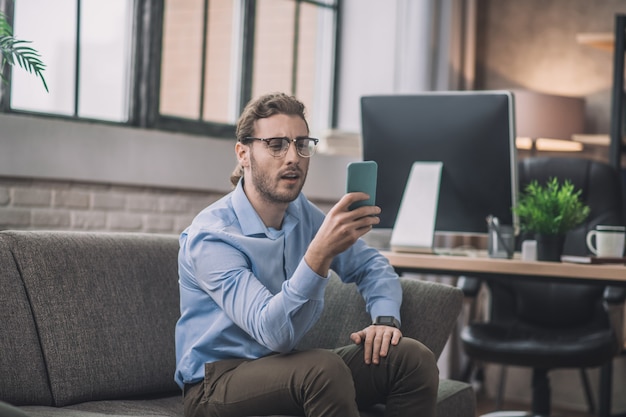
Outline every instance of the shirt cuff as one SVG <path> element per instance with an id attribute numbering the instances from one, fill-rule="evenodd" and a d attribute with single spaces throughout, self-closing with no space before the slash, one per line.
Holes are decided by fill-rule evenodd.
<path id="1" fill-rule="evenodd" d="M 303 259 L 300 263 L 292 276 L 288 281 L 288 283 L 292 290 L 305 298 L 312 300 L 323 300 L 325 289 L 329 281 L 327 281 L 331 274 L 330 270 L 327 277 L 321 276 L 312 270 Z"/>
<path id="2" fill-rule="evenodd" d="M 373 305 L 371 311 L 372 321 L 379 316 L 392 316 L 396 318 L 401 322 L 401 318 L 399 308 L 394 302 L 382 300 Z"/>

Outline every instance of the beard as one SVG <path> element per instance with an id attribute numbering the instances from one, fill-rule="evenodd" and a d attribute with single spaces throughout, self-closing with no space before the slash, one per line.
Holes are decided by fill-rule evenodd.
<path id="1" fill-rule="evenodd" d="M 259 167 L 252 153 L 250 156 L 251 181 L 261 198 L 267 202 L 272 204 L 281 203 L 279 204 L 289 203 L 295 200 L 302 190 L 306 177 L 306 172 L 303 172 L 299 165 L 293 165 L 293 169 L 287 170 L 283 170 L 280 172 L 270 172 Z M 298 175 L 298 181 L 294 184 L 279 189 L 281 177 L 287 173 L 293 173 Z"/>

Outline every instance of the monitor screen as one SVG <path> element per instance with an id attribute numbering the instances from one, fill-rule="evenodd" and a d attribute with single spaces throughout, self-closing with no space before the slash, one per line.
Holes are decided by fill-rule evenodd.
<path id="1" fill-rule="evenodd" d="M 470 91 L 464 92 L 434 92 L 412 95 L 366 96 L 361 99 L 363 159 L 378 162 L 378 181 L 376 203 L 382 210 L 379 228 L 393 228 L 412 163 L 418 161 L 439 161 L 443 163 L 435 228 L 439 232 L 448 232 L 464 234 L 487 234 L 487 215 L 497 216 L 502 224 L 513 224 L 512 208 L 515 204 L 517 192 L 517 175 L 513 95 L 506 91 Z"/>

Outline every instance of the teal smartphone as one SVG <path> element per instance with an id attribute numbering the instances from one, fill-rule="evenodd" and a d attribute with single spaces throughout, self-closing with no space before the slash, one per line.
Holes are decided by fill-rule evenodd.
<path id="1" fill-rule="evenodd" d="M 369 199 L 360 201 L 352 204 L 349 208 L 351 210 L 363 206 L 371 206 L 375 205 L 377 181 L 377 163 L 374 161 L 363 161 L 361 162 L 355 162 L 348 164 L 347 171 L 347 185 L 346 192 L 363 192 L 369 195 Z"/>

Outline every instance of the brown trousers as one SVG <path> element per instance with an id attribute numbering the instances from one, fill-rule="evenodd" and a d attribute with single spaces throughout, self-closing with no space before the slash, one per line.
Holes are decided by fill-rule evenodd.
<path id="1" fill-rule="evenodd" d="M 434 417 L 439 377 L 436 361 L 432 352 L 418 341 L 403 337 L 397 346 L 392 346 L 387 357 L 382 359 L 379 365 L 366 365 L 363 359 L 363 349 L 361 345 L 351 345 L 332 350 L 319 349 L 272 355 L 254 360 L 234 359 L 205 364 L 205 379 L 200 383 L 184 388 L 184 411 L 186 417 L 236 417 L 270 415 L 282 415 L 316 417 L 359 417 L 359 409 L 365 409 L 379 403 L 386 404 L 386 417 L 398 416 Z"/>

